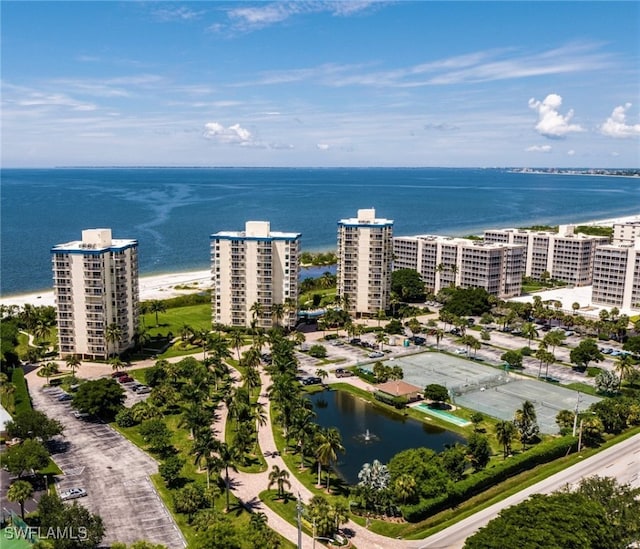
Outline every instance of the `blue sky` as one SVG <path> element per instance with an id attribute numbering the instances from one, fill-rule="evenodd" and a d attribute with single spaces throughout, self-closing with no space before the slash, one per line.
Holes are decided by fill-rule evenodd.
<path id="1" fill-rule="evenodd" d="M 44 167 L 66 165 L 267 166 L 459 166 L 640 167 L 640 2 L 372 2 L 368 1 L 226 2 L 37 2 L 4 0 L 1 5 L 2 163 L 4 167 Z"/>

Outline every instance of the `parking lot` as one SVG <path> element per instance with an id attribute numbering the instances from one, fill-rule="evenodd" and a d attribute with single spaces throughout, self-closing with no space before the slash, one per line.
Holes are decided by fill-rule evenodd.
<path id="1" fill-rule="evenodd" d="M 63 435 L 55 438 L 52 457 L 64 474 L 59 477 L 56 486 L 58 492 L 72 488 L 85 488 L 87 496 L 75 500 L 103 518 L 106 530 L 104 544 L 110 544 L 116 541 L 130 543 L 143 539 L 172 548 L 180 548 L 186 545 L 175 523 L 153 487 L 149 475 L 156 473 L 158 467 L 155 461 L 106 424 L 76 418 L 68 401 L 59 401 L 60 388 L 32 389 L 31 393 L 34 406 L 52 418 L 58 419 L 65 427 Z M 127 397 L 133 399 L 140 396 L 127 389 Z"/>

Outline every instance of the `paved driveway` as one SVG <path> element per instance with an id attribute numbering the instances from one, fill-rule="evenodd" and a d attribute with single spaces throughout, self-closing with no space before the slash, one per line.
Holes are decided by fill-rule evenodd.
<path id="1" fill-rule="evenodd" d="M 104 521 L 106 532 L 104 543 L 109 544 L 116 541 L 130 543 L 143 539 L 177 549 L 185 546 L 184 540 L 175 523 L 153 487 L 149 475 L 157 472 L 157 463 L 106 424 L 90 422 L 75 418 L 68 402 L 59 402 L 55 396 L 59 390 L 54 388 L 32 388 L 31 393 L 34 407 L 61 421 L 65 427 L 64 436 L 55 438 L 57 444 L 52 457 L 64 473 L 58 480 L 56 488 L 60 491 L 73 487 L 80 487 L 87 490 L 88 496 L 77 500 L 91 511 L 100 515 Z"/>

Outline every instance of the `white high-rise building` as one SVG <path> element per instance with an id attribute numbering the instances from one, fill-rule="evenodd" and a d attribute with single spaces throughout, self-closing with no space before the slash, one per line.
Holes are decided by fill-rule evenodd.
<path id="1" fill-rule="evenodd" d="M 138 240 L 112 238 L 111 229 L 83 229 L 82 240 L 56 245 L 51 249 L 55 298 L 57 309 L 59 351 L 62 356 L 76 355 L 83 358 L 106 358 L 110 355 L 124 351 L 133 345 L 138 323 Z M 120 339 L 112 342 L 111 337 L 119 331 Z"/>
<path id="2" fill-rule="evenodd" d="M 515 244 L 491 243 L 475 240 L 432 235 L 416 235 L 418 236 L 394 237 L 394 270 L 411 269 L 418 271 L 425 283 L 425 287 L 436 294 L 443 288 L 451 286 L 466 288 L 483 288 L 490 294 L 502 298 L 514 297 L 521 294 L 521 286 L 524 267 L 524 246 Z"/>
<path id="3" fill-rule="evenodd" d="M 245 224 L 245 231 L 224 231 L 211 235 L 211 256 L 213 285 L 212 300 L 213 324 L 248 327 L 255 321 L 256 326 L 270 329 L 276 322 L 289 327 L 295 325 L 299 270 L 300 233 L 271 232 L 269 221 L 250 221 Z M 282 317 L 277 313 L 281 308 Z"/>
<path id="4" fill-rule="evenodd" d="M 541 279 L 544 273 L 548 273 L 551 279 L 558 280 L 577 286 L 591 285 L 594 253 L 597 246 L 610 243 L 608 238 L 574 233 L 575 225 L 560 225 L 558 232 L 529 230 L 510 228 L 484 231 L 484 241 L 489 242 L 498 242 L 523 245 L 525 249 L 525 276 Z"/>
<path id="5" fill-rule="evenodd" d="M 596 249 L 593 270 L 592 303 L 600 305 L 605 305 L 627 310 L 640 310 L 640 236 L 631 243 L 627 242 L 600 246 Z"/>
<path id="6" fill-rule="evenodd" d="M 375 209 L 359 209 L 356 218 L 343 219 L 338 222 L 337 256 L 338 260 L 337 271 L 337 285 L 338 293 L 350 314 L 360 315 L 375 315 L 381 310 L 387 310 L 390 304 L 391 278 L 393 255 L 393 220 L 379 218 L 375 218 Z"/>

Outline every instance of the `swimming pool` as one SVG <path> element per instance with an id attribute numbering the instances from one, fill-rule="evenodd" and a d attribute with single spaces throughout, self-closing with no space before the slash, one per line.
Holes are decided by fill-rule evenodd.
<path id="1" fill-rule="evenodd" d="M 444 411 L 431 408 L 426 404 L 420 404 L 414 407 L 414 408 L 419 410 L 425 414 L 434 416 L 461 427 L 465 427 L 471 424 L 471 422 L 463 418 L 458 417 L 454 415 Z"/>

